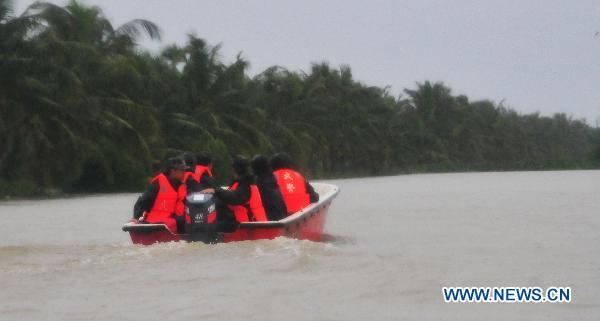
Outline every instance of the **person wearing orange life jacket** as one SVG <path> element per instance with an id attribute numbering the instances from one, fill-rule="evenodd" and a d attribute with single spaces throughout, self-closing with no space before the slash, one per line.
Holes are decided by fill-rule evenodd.
<path id="1" fill-rule="evenodd" d="M 191 223 L 190 217 L 185 212 L 185 199 L 189 193 L 198 192 L 208 187 L 209 188 L 217 185 L 212 177 L 212 158 L 209 153 L 204 151 L 197 154 L 190 152 L 184 152 L 181 157 L 182 157 L 189 169 L 184 173 L 183 182 L 178 189 L 178 193 L 181 201 L 177 203 L 176 212 L 177 216 L 176 217 L 178 231 L 185 231 L 185 224 Z"/>
<path id="2" fill-rule="evenodd" d="M 175 218 L 178 214 L 178 204 L 182 201 L 180 193 L 178 191 L 184 177 L 185 172 L 188 168 L 183 160 L 179 158 L 169 158 L 166 163 L 165 171 L 153 178 L 147 190 L 143 195 L 139 197 L 134 207 L 134 218 L 141 222 L 156 223 L 164 223 L 170 231 L 174 233 L 178 232 L 177 229 L 177 223 Z"/>
<path id="3" fill-rule="evenodd" d="M 274 155 L 271 159 L 271 166 L 274 172 L 273 173 L 277 181 L 287 208 L 288 215 L 295 213 L 306 207 L 311 203 L 315 203 L 319 201 L 319 196 L 307 180 L 297 171 L 297 167 L 289 154 L 282 152 Z"/>
<path id="4" fill-rule="evenodd" d="M 185 231 L 185 223 L 191 223 L 190 217 L 185 213 L 185 200 L 189 192 L 195 191 L 196 183 L 194 177 L 194 169 L 196 165 L 196 155 L 191 152 L 185 152 L 180 156 L 186 164 L 187 168 L 184 174 L 182 181 L 177 190 L 179 195 L 179 199 L 176 205 L 176 214 L 175 218 L 177 225 L 177 230 L 182 233 Z"/>
<path id="5" fill-rule="evenodd" d="M 213 177 L 212 171 L 214 162 L 211 154 L 205 151 L 201 151 L 196 154 L 196 164 L 194 168 L 194 173 L 193 177 L 197 185 L 194 191 L 198 191 L 207 187 L 212 187 L 217 185 Z"/>
<path id="6" fill-rule="evenodd" d="M 252 171 L 256 178 L 256 186 L 257 186 L 269 221 L 277 221 L 287 217 L 287 209 L 277 181 L 274 175 L 267 157 L 263 155 L 255 155 L 251 162 Z"/>
<path id="7" fill-rule="evenodd" d="M 255 177 L 249 173 L 249 162 L 244 156 L 238 155 L 233 157 L 232 163 L 232 167 L 234 178 L 228 189 L 223 189 L 216 186 L 214 188 L 206 189 L 202 192 L 214 192 L 217 198 L 216 206 L 217 214 L 217 230 L 226 232 L 235 230 L 239 223 L 254 221 L 266 221 L 267 219 L 265 210 L 263 206 L 261 197 L 255 182 Z"/>

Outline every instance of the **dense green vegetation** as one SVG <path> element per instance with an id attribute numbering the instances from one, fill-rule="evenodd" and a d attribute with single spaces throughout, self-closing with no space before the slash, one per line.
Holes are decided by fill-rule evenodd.
<path id="1" fill-rule="evenodd" d="M 449 88 L 440 83 L 424 82 L 397 99 L 385 89 L 366 85 L 354 80 L 349 67 L 332 68 L 327 63 L 314 64 L 309 72 L 295 72 L 274 66 L 252 78 L 247 75 L 248 61 L 239 55 L 233 63 L 225 64 L 219 58 L 219 48 L 191 34 L 185 46 L 167 46 L 158 57 L 136 47 L 138 37 L 146 36 L 159 39 L 159 28 L 146 20 L 135 20 L 118 27 L 112 26 L 100 9 L 72 1 L 64 7 L 38 2 L 19 16 L 12 14 L 10 1 L 0 0 L 0 195 L 19 194 L 37 194 L 51 190 L 72 192 L 134 190 L 144 185 L 158 160 L 185 150 L 209 150 L 217 156 L 220 174 L 226 175 L 228 155 L 239 153 L 248 155 L 288 150 L 313 177 L 373 175 L 415 171 L 447 170 L 538 169 L 595 167 L 600 156 L 598 131 L 563 114 L 545 118 L 537 114 L 523 115 L 489 101 L 471 101 L 465 96 L 452 94 Z"/>

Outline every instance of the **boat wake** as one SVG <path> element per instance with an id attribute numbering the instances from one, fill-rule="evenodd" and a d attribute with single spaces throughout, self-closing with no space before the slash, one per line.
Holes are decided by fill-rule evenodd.
<path id="1" fill-rule="evenodd" d="M 355 240 L 353 237 L 340 235 L 336 235 L 325 233 L 324 233 L 320 241 L 321 242 L 325 243 L 329 243 L 337 245 L 348 245 L 355 244 Z"/>
<path id="2" fill-rule="evenodd" d="M 132 246 L 128 243 L 118 244 L 88 245 L 51 245 L 35 244 L 0 246 L 0 274 L 31 274 L 55 272 L 84 268 L 91 266 L 110 266 L 118 263 L 149 260 L 164 255 L 171 255 L 183 251 L 186 243 L 166 243 L 153 247 Z"/>

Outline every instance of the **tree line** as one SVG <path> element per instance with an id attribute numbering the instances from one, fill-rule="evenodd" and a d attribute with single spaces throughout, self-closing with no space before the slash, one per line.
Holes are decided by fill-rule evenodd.
<path id="1" fill-rule="evenodd" d="M 489 100 L 473 101 L 463 95 L 455 95 L 442 83 L 423 82 L 396 98 L 387 89 L 367 85 L 355 80 L 349 66 L 332 67 L 326 63 L 315 63 L 308 72 L 287 70 L 275 65 L 252 78 L 248 74 L 249 62 L 240 55 L 231 63 L 224 63 L 220 57 L 219 48 L 194 35 L 189 35 L 186 44 L 166 46 L 160 54 L 151 54 L 135 45 L 141 36 L 160 40 L 160 28 L 150 21 L 136 19 L 115 27 L 99 8 L 71 0 L 65 7 L 39 1 L 19 15 L 12 12 L 12 1 L 0 0 L 0 195 L 30 195 L 53 191 L 88 192 L 138 190 L 146 184 L 160 159 L 186 151 L 209 150 L 217 158 L 217 171 L 224 178 L 228 173 L 228 160 L 231 154 L 268 154 L 287 150 L 312 177 L 366 176 L 418 171 L 543 169 L 597 167 L 600 159 L 600 136 L 598 130 L 563 114 L 546 117 L 535 114 L 522 114 Z"/>

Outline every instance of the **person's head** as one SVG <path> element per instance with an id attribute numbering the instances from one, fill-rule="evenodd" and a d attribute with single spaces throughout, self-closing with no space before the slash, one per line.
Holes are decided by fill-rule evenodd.
<path id="1" fill-rule="evenodd" d="M 277 170 L 285 168 L 291 169 L 295 169 L 296 165 L 290 155 L 284 152 L 280 152 L 275 154 L 271 157 L 270 163 L 272 170 Z"/>
<path id="2" fill-rule="evenodd" d="M 190 167 L 189 168 L 188 170 L 193 170 L 194 167 L 197 163 L 196 156 L 194 153 L 190 152 L 184 152 L 182 155 L 182 157 L 185 162 L 186 166 Z"/>
<path id="3" fill-rule="evenodd" d="M 213 158 L 211 154 L 209 152 L 205 151 L 201 151 L 196 154 L 196 160 L 198 165 L 206 166 L 207 167 L 212 168 L 213 164 Z"/>
<path id="4" fill-rule="evenodd" d="M 263 176 L 267 175 L 272 174 L 272 170 L 267 157 L 263 155 L 256 155 L 252 158 L 251 165 L 253 173 L 257 176 Z"/>
<path id="5" fill-rule="evenodd" d="M 249 174 L 249 168 L 248 170 L 249 163 L 248 159 L 242 155 L 236 155 L 232 157 L 232 167 L 234 175 L 239 178 L 245 176 Z"/>
<path id="6" fill-rule="evenodd" d="M 183 159 L 178 157 L 174 157 L 166 159 L 165 170 L 165 174 L 171 179 L 179 181 L 182 181 L 185 173 L 189 168 Z"/>

